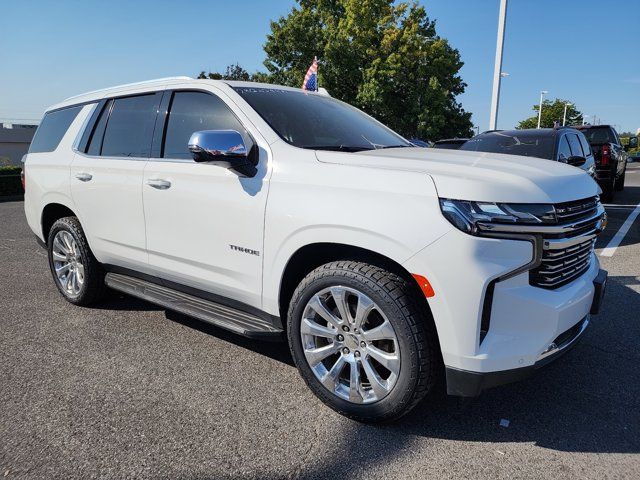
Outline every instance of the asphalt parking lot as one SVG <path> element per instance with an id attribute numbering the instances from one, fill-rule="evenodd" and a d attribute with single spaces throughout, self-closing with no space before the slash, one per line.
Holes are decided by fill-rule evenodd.
<path id="1" fill-rule="evenodd" d="M 582 341 L 573 351 L 529 380 L 487 391 L 477 399 L 438 398 L 422 405 L 398 423 L 384 426 L 364 426 L 333 413 L 309 392 L 293 366 L 285 344 L 253 342 L 138 300 L 116 294 L 97 309 L 73 307 L 62 299 L 51 280 L 44 251 L 37 245 L 24 219 L 22 202 L 0 202 L 0 477 L 13 478 L 282 478 L 365 479 L 372 478 L 640 478 L 640 219 L 636 220 L 612 256 L 599 258 L 610 277 L 603 311 L 594 318 Z M 629 165 L 626 188 L 607 209 L 611 218 L 607 230 L 598 241 L 598 251 L 607 245 L 640 200 L 640 166 Z M 502 419 L 509 420 L 509 427 L 499 426 Z"/>

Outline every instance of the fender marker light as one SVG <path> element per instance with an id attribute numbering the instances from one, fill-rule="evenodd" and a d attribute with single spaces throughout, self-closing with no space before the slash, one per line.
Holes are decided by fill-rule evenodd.
<path id="1" fill-rule="evenodd" d="M 416 274 L 412 274 L 413 277 L 417 282 L 421 290 L 427 299 L 436 295 L 430 283 L 427 278 L 421 275 Z"/>

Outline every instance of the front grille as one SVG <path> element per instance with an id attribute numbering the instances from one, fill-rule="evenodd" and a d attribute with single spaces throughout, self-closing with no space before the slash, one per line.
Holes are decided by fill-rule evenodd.
<path id="1" fill-rule="evenodd" d="M 555 210 L 558 223 L 563 224 L 580 220 L 591 216 L 596 213 L 598 206 L 598 197 L 592 197 L 586 199 L 558 204 L 555 205 Z"/>
<path id="2" fill-rule="evenodd" d="M 601 216 L 597 215 L 600 205 L 597 197 L 554 205 L 559 226 L 571 225 L 571 230 L 560 233 L 543 233 L 543 247 L 540 265 L 530 271 L 530 284 L 541 288 L 550 289 L 558 288 L 569 283 L 583 274 L 589 269 L 596 237 L 601 227 Z"/>

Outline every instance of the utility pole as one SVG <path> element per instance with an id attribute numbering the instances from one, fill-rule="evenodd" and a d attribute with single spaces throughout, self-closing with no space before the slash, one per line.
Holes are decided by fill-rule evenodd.
<path id="1" fill-rule="evenodd" d="M 542 111 L 543 99 L 544 95 L 548 93 L 549 92 L 544 90 L 540 92 L 539 112 L 537 125 L 537 129 L 540 129 L 541 125 L 541 115 Z"/>
<path id="2" fill-rule="evenodd" d="M 499 21 L 498 25 L 496 51 L 494 69 L 491 108 L 489 130 L 496 130 L 499 104 L 500 89 L 502 74 L 502 61 L 504 41 L 504 37 L 506 22 L 507 4 L 507 0 L 500 0 Z"/>

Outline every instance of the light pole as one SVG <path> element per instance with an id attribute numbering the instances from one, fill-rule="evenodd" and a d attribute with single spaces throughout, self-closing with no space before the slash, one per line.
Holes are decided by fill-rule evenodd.
<path id="1" fill-rule="evenodd" d="M 565 103 L 564 109 L 563 120 L 562 126 L 565 126 L 566 124 L 567 107 L 574 105 L 571 103 Z"/>
<path id="2" fill-rule="evenodd" d="M 506 21 L 507 5 L 507 0 L 500 0 L 499 21 L 498 26 L 496 50 L 494 69 L 491 108 L 490 117 L 489 130 L 497 130 L 497 121 L 499 102 L 500 88 L 502 73 L 502 60 L 504 41 L 504 37 Z"/>
<path id="3" fill-rule="evenodd" d="M 549 92 L 544 90 L 540 92 L 539 114 L 538 117 L 537 129 L 540 129 L 541 123 L 541 118 L 543 99 L 544 95 L 548 93 Z"/>

